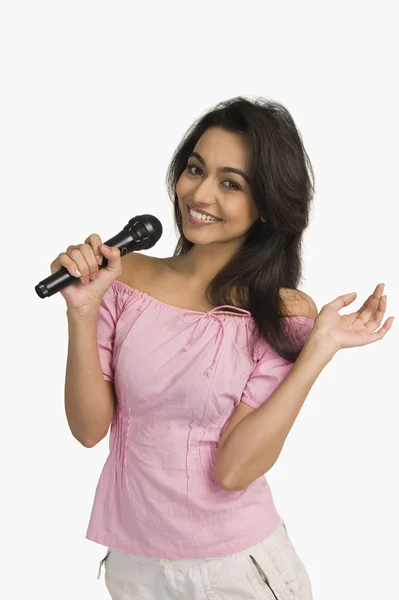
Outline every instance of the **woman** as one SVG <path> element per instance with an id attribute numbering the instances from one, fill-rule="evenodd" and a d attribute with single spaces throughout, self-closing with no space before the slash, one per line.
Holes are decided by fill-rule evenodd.
<path id="1" fill-rule="evenodd" d="M 393 323 L 392 317 L 379 329 L 387 306 L 381 283 L 358 311 L 342 316 L 337 312 L 355 300 L 355 293 L 341 295 L 318 311 L 312 299 L 298 289 L 302 274 L 301 246 L 314 192 L 312 167 L 290 113 L 280 104 L 262 99 L 254 102 L 241 97 L 222 103 L 201 117 L 188 131 L 174 155 L 166 178 L 180 238 L 172 258 L 159 258 L 133 253 L 121 260 L 120 250 L 104 247 L 98 234 L 91 234 L 83 244 L 68 247 L 51 265 L 52 272 L 64 266 L 84 283 L 61 291 L 67 303 L 69 339 L 65 394 L 67 420 L 73 434 L 84 446 L 92 447 L 106 436 L 111 423 L 110 452 L 99 479 L 86 538 L 109 548 L 103 562 L 107 587 L 113 599 L 245 599 L 310 600 L 312 596 L 310 578 L 288 535 L 285 524 L 277 512 L 265 474 L 277 460 L 287 436 L 315 380 L 339 349 L 365 345 L 383 338 Z M 106 269 L 97 269 L 104 255 L 109 260 Z"/>

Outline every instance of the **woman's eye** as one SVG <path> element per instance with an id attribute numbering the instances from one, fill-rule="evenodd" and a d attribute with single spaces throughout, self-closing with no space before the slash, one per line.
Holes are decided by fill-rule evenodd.
<path id="1" fill-rule="evenodd" d="M 225 182 L 233 184 L 234 187 L 228 187 L 227 189 L 240 191 L 240 188 L 234 181 L 230 180 L 226 180 L 222 183 L 226 183 Z M 189 165 L 186 167 L 187 171 L 192 175 L 196 175 L 190 169 L 198 170 L 196 171 L 201 171 L 201 169 L 194 165 Z"/>
<path id="2" fill-rule="evenodd" d="M 191 172 L 190 169 L 195 169 L 200 170 L 199 168 L 193 165 L 189 165 L 188 167 L 187 165 L 187 169 L 190 173 L 191 174 L 195 174 Z"/>
<path id="3" fill-rule="evenodd" d="M 234 182 L 231 180 L 226 180 L 226 182 L 231 183 L 233 184 L 234 188 L 230 188 L 228 189 L 233 189 L 239 191 L 240 189 L 238 185 Z"/>

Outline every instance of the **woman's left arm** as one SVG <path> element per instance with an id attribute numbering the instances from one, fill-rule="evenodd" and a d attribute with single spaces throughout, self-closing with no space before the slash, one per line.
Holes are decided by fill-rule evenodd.
<path id="1" fill-rule="evenodd" d="M 394 317 L 389 317 L 378 331 L 386 310 L 386 296 L 381 296 L 385 285 L 380 283 L 359 310 L 349 315 L 341 315 L 337 312 L 355 300 L 356 293 L 351 293 L 340 296 L 330 303 L 324 306 L 316 318 L 314 326 L 292 368 L 280 385 L 261 406 L 241 421 L 233 430 L 227 439 L 215 463 L 215 474 L 225 489 L 235 491 L 244 489 L 255 480 L 266 473 L 277 461 L 287 437 L 311 388 L 323 369 L 332 359 L 337 351 L 343 348 L 361 346 L 377 341 L 383 338 L 392 325 Z"/>

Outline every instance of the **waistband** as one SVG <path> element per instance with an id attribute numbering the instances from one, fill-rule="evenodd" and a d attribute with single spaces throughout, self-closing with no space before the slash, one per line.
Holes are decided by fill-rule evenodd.
<path id="1" fill-rule="evenodd" d="M 124 553 L 108 548 L 106 556 L 100 562 L 98 578 L 100 577 L 101 571 L 103 564 L 109 555 L 111 551 L 131 557 L 132 560 L 137 561 L 142 565 L 150 566 L 159 564 L 171 568 L 181 568 L 186 569 L 197 565 L 206 562 L 222 560 L 230 560 L 234 561 L 245 555 L 251 554 L 256 558 L 257 553 L 263 549 L 267 551 L 281 545 L 286 540 L 287 532 L 285 523 L 281 517 L 279 523 L 275 531 L 262 541 L 250 547 L 236 553 L 211 557 L 170 559 L 168 558 L 151 558 L 140 555 L 135 555 Z"/>

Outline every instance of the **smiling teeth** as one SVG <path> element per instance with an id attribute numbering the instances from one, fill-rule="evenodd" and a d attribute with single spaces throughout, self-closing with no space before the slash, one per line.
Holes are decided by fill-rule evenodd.
<path id="1" fill-rule="evenodd" d="M 219 221 L 222 220 L 214 217 L 212 217 L 208 216 L 201 213 L 196 212 L 195 210 L 190 207 L 189 210 L 190 214 L 196 218 L 204 221 Z"/>

